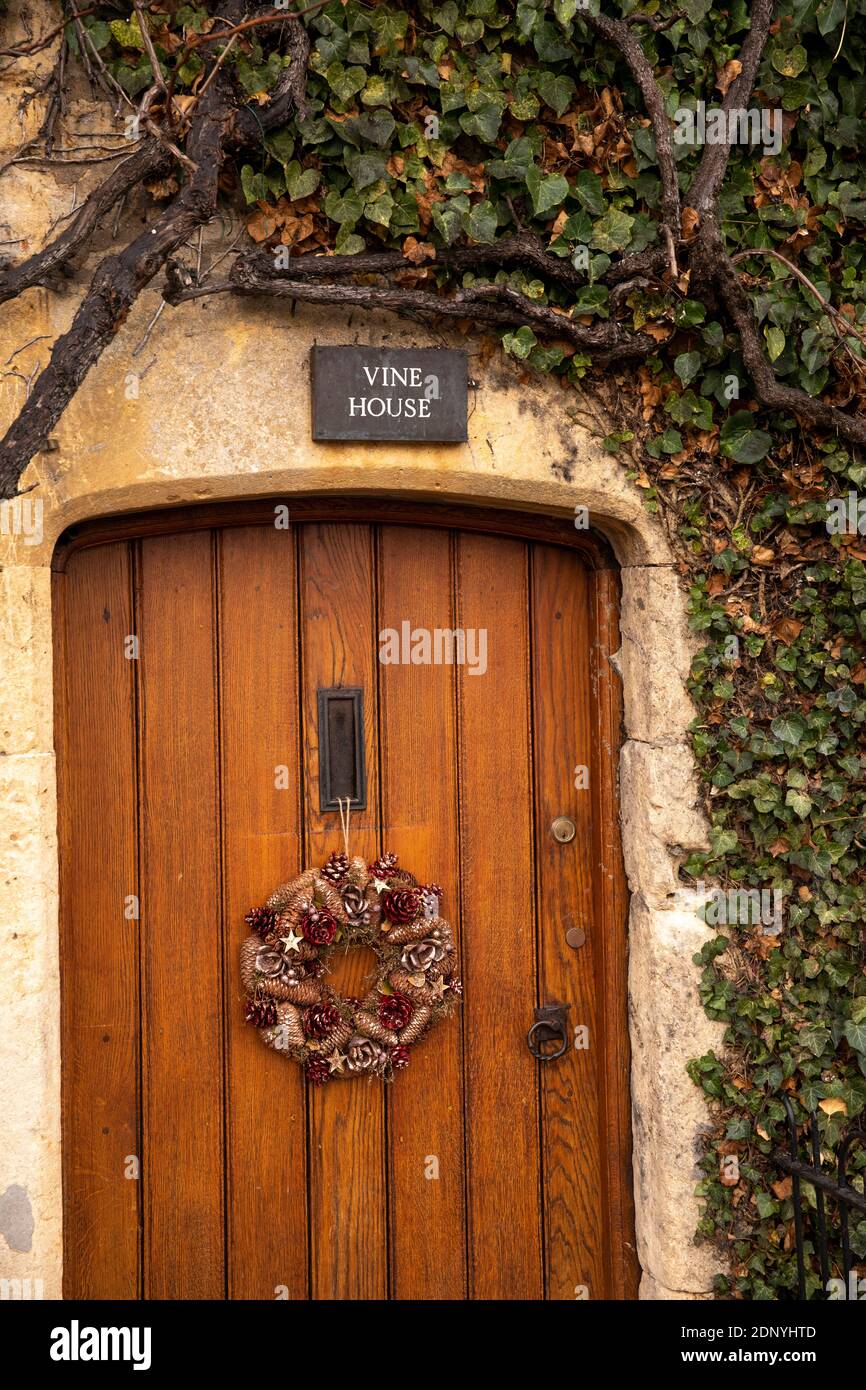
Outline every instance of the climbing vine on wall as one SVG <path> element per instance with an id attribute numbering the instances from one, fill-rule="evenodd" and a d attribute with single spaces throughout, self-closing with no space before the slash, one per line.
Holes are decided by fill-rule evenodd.
<path id="1" fill-rule="evenodd" d="M 727 1255 L 721 1295 L 782 1298 L 795 1288 L 790 1182 L 771 1161 L 783 1134 L 782 1091 L 802 1118 L 817 1108 L 828 1162 L 845 1126 L 866 1110 L 866 651 L 866 390 L 866 124 L 866 0 L 602 0 L 466 0 L 213 6 L 139 2 L 59 8 L 57 30 L 4 45 L 1 60 L 11 65 L 54 44 L 60 65 L 74 61 L 125 126 L 131 149 L 43 250 L 0 270 L 0 302 L 69 269 L 88 247 L 99 220 L 129 197 L 145 198 L 146 230 L 101 260 L 69 330 L 58 340 L 0 447 L 0 482 L 7 497 L 142 289 L 162 273 L 170 305 L 224 292 L 375 309 L 488 334 L 488 346 L 607 404 L 606 448 L 617 455 L 668 529 L 701 643 L 690 681 L 698 712 L 693 734 L 712 830 L 711 849 L 684 864 L 685 881 L 720 884 L 757 908 L 728 914 L 695 964 L 707 1012 L 727 1024 L 725 1051 L 693 1061 L 691 1073 L 710 1101 L 711 1129 L 704 1158 L 702 1235 Z M 239 234 L 205 265 L 190 240 L 217 212 L 237 218 Z M 48 145 L 62 102 L 51 101 L 30 155 Z M 851 1240 L 866 1261 L 866 1222 Z"/>

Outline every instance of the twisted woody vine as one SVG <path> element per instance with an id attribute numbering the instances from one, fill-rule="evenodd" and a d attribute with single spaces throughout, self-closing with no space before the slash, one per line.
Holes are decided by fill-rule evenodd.
<path id="1" fill-rule="evenodd" d="M 689 1068 L 710 1109 L 701 1167 L 701 1237 L 718 1247 L 722 1297 L 772 1299 L 796 1288 L 792 1195 L 772 1159 L 784 1136 L 784 1091 L 801 1125 L 816 1111 L 827 1171 L 848 1125 L 866 1110 L 866 507 L 866 196 L 866 0 L 295 0 L 291 5 L 140 0 L 82 6 L 63 0 L 54 24 L 0 45 L 0 61 L 13 73 L 42 64 L 21 99 L 42 121 L 13 162 L 63 161 L 64 85 L 74 76 L 117 122 L 114 157 L 89 169 L 82 149 L 88 194 L 54 225 L 43 247 L 3 246 L 0 304 L 39 286 L 66 291 L 87 256 L 86 288 L 57 339 L 26 344 L 5 370 L 16 408 L 0 447 L 0 497 L 19 496 L 57 468 L 56 424 L 109 344 L 134 346 L 126 321 L 143 293 L 154 299 L 149 344 L 158 351 L 162 309 L 193 316 L 224 296 L 269 305 L 291 332 L 296 304 L 391 313 L 472 338 L 484 363 L 497 350 L 511 358 L 528 393 L 541 372 L 560 385 L 563 419 L 578 419 L 625 468 L 666 531 L 699 644 L 690 682 L 697 713 L 692 735 L 710 841 L 682 863 L 684 886 L 709 879 L 748 894 L 779 893 L 781 931 L 733 919 L 703 947 L 694 975 L 709 1015 L 725 1025 L 724 1043 Z M 435 890 L 400 879 L 395 865 L 338 861 L 302 876 L 253 915 L 243 963 L 249 1014 L 265 1040 L 305 1067 L 310 1081 L 399 1071 L 423 1031 L 455 1003 L 452 936 L 432 913 Z M 327 962 L 354 941 L 377 951 L 376 981 L 364 1000 L 342 1000 L 327 990 Z M 853 1252 L 866 1261 L 866 1220 L 850 1231 Z M 824 1297 L 817 1258 L 810 1258 L 808 1296 Z M 865 1156 L 851 1151 L 851 1181 L 863 1188 Z M 557 484 L 570 479 L 568 458 L 554 465 Z"/>
<path id="2" fill-rule="evenodd" d="M 245 920 L 253 931 L 241 948 L 241 979 L 247 995 L 246 1020 L 257 1028 L 264 1042 L 302 1065 L 309 1083 L 317 1087 L 336 1077 L 392 1077 L 410 1064 L 411 1051 L 441 1016 L 452 1014 L 462 993 L 451 926 L 439 914 L 442 889 L 435 883 L 419 885 L 413 875 L 398 867 L 397 856 L 387 852 L 369 865 L 361 858 L 334 851 L 323 869 L 310 869 L 274 891 L 265 907 L 253 909 Z M 369 947 L 378 959 L 374 978 L 364 998 L 343 997 L 328 985 L 328 966 L 335 953 L 359 946 Z"/>

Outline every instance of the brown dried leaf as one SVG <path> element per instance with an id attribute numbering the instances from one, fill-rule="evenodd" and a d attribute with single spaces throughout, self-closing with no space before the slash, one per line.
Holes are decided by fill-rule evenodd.
<path id="1" fill-rule="evenodd" d="M 431 243 L 419 241 L 413 236 L 408 236 L 404 241 L 402 250 L 404 257 L 414 265 L 419 265 L 426 261 L 436 259 L 436 249 Z"/>
<path id="2" fill-rule="evenodd" d="M 687 241 L 693 238 L 700 223 L 700 216 L 696 209 L 689 206 L 685 206 L 682 211 L 681 224 L 683 239 Z"/>
<path id="3" fill-rule="evenodd" d="M 762 546 L 755 546 L 751 553 L 751 560 L 753 564 L 764 567 L 772 565 L 775 559 L 775 553 L 771 548 Z"/>
<path id="4" fill-rule="evenodd" d="M 831 1116 L 835 1114 L 848 1115 L 846 1103 L 840 1098 L 827 1098 L 819 1102 L 819 1108 L 826 1114 Z"/>
<path id="5" fill-rule="evenodd" d="M 724 97 L 727 93 L 734 80 L 739 76 L 742 71 L 742 63 L 737 59 L 730 59 L 722 68 L 717 71 L 717 78 L 716 85 Z"/>
<path id="6" fill-rule="evenodd" d="M 773 634 L 778 640 L 786 645 L 790 645 L 799 635 L 803 628 L 802 622 L 792 618 L 783 618 L 776 621 L 772 627 Z"/>

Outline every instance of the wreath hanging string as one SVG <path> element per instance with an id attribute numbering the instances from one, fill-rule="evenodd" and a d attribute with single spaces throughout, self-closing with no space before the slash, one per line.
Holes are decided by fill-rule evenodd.
<path id="1" fill-rule="evenodd" d="M 332 853 L 323 869 L 310 868 L 272 893 L 265 907 L 253 908 L 245 920 L 252 933 L 241 946 L 241 979 L 246 995 L 246 1020 L 256 1027 L 263 1042 L 303 1065 L 308 1082 L 318 1086 L 335 1077 L 381 1076 L 389 1080 L 409 1063 L 411 1050 L 439 1018 L 453 1012 L 463 991 L 456 969 L 456 950 L 452 928 L 440 914 L 442 890 L 436 883 L 419 884 L 412 874 L 398 867 L 397 856 L 386 852 L 369 865 L 361 857 L 349 855 L 349 801 L 340 806 L 344 851 Z M 367 945 L 378 959 L 368 992 L 362 999 L 340 995 L 326 981 L 335 950 Z"/>

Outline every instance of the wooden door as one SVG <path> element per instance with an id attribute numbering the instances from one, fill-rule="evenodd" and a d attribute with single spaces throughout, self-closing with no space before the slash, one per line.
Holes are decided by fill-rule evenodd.
<path id="1" fill-rule="evenodd" d="M 57 704 L 61 853 L 64 1260 L 66 1296 L 87 1298 L 560 1299 L 635 1297 L 628 1126 L 625 895 L 619 856 L 615 783 L 620 691 L 608 657 L 616 647 L 617 577 L 603 551 L 565 523 L 475 512 L 333 500 L 292 502 L 290 524 L 273 504 L 169 513 L 81 528 L 59 550 L 56 564 Z M 367 807 L 352 816 L 352 850 L 371 858 L 388 848 L 421 879 L 444 885 L 443 912 L 456 928 L 465 992 L 457 1018 L 440 1022 L 393 1084 L 356 1080 L 308 1089 L 297 1065 L 265 1047 L 244 1020 L 237 958 L 247 912 L 282 882 L 341 846 L 337 815 L 319 811 L 317 690 L 338 685 L 364 690 Z M 404 664 L 379 661 L 379 634 L 409 621 L 414 628 L 486 631 L 486 664 Z M 567 1002 L 574 1045 L 556 1062 L 535 1061 L 525 1041 L 538 1003 Z M 366 963 L 358 952 L 346 958 L 337 987 L 355 993 Z M 574 822 L 575 838 L 560 844 L 550 826 L 561 815 Z M 569 928 L 586 934 L 582 945 L 568 944 Z"/>

